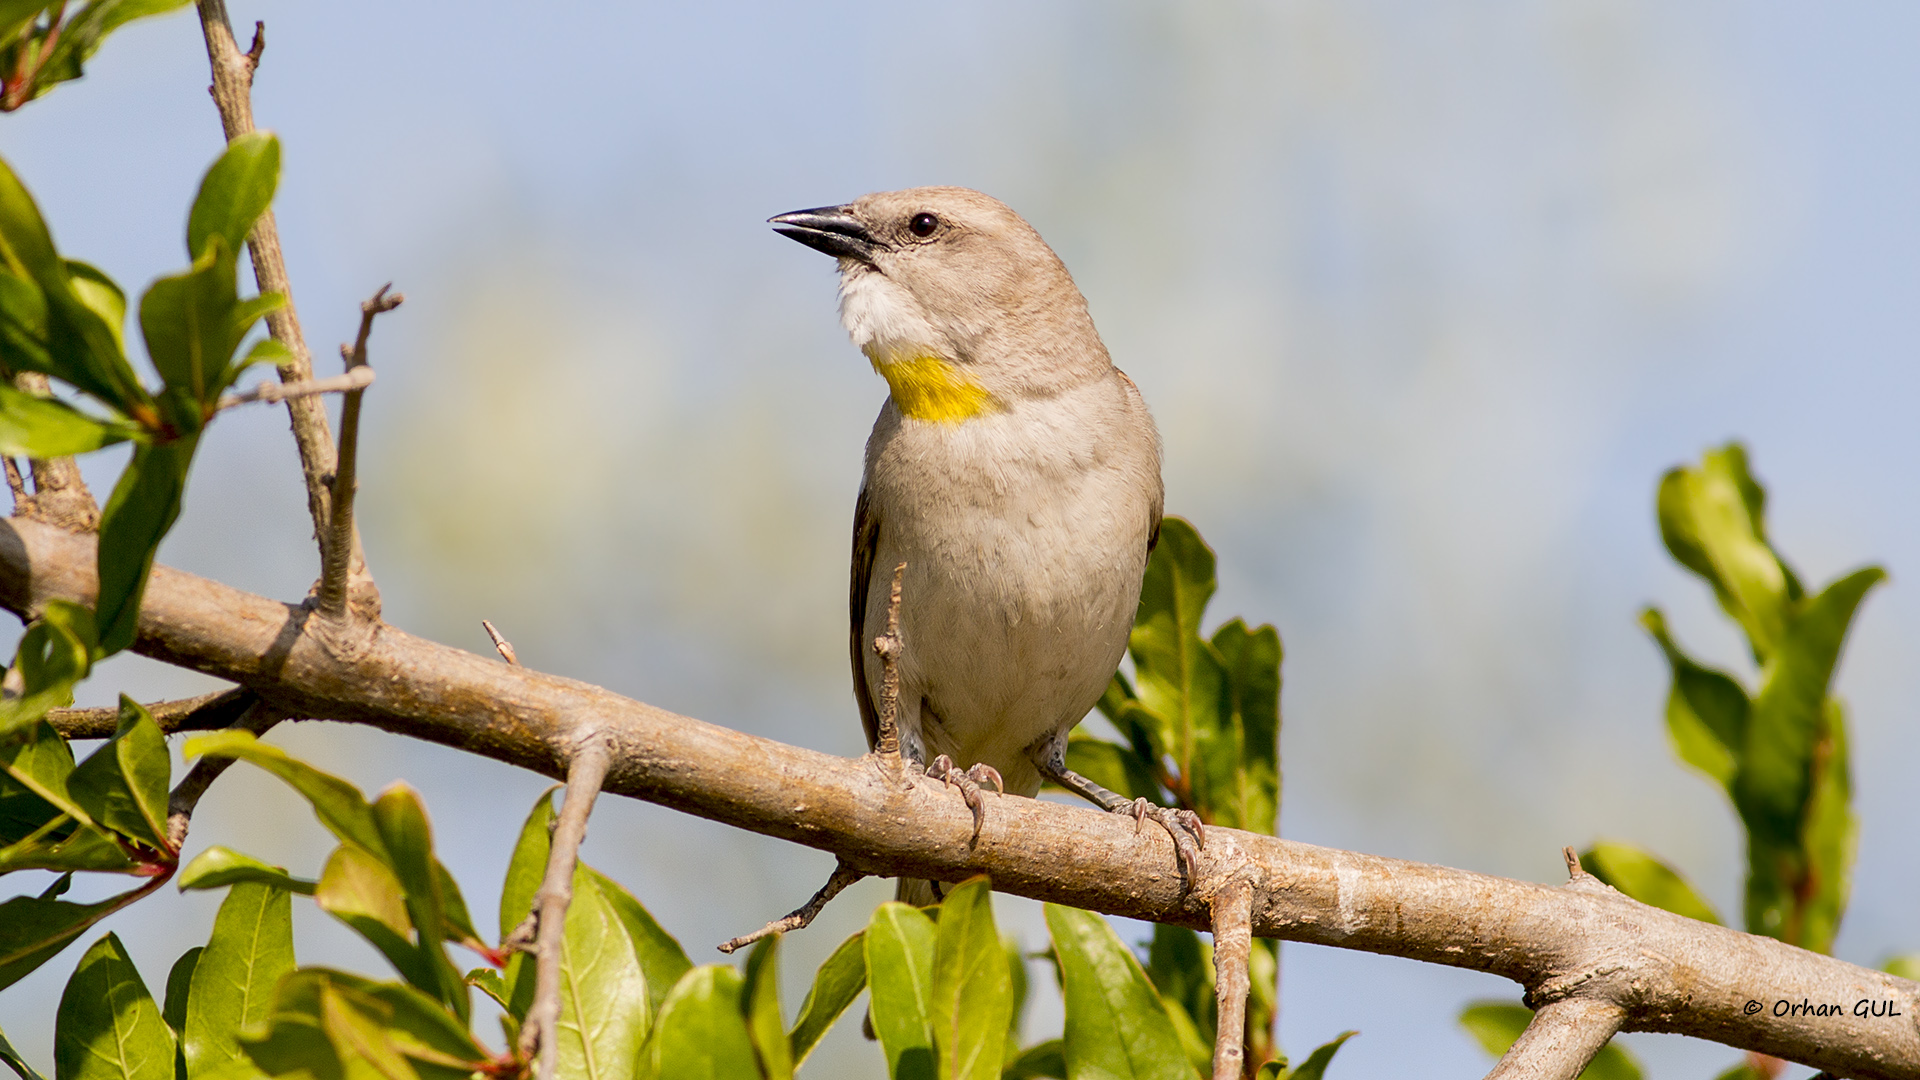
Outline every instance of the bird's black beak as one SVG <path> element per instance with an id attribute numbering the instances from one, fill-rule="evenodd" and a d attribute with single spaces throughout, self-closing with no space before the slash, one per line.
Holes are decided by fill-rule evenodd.
<path id="1" fill-rule="evenodd" d="M 780 234 L 837 258 L 851 258 L 870 263 L 878 244 L 862 222 L 854 216 L 846 206 L 831 206 L 796 211 L 775 216 L 768 220 Z"/>

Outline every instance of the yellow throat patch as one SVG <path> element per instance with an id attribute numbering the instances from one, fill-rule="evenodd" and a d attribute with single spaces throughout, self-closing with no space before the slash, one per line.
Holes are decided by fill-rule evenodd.
<path id="1" fill-rule="evenodd" d="M 874 369 L 888 382 L 893 400 L 902 415 L 917 420 L 956 424 L 1001 407 L 991 393 L 967 376 L 957 364 L 928 352 L 870 348 L 865 350 Z"/>

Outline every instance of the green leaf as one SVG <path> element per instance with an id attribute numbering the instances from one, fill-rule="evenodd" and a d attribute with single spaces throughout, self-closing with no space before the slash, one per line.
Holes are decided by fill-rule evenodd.
<path id="1" fill-rule="evenodd" d="M 46 60 L 35 74 L 28 99 L 36 98 L 50 91 L 56 84 L 82 77 L 85 62 L 97 50 L 106 36 L 119 26 L 133 19 L 169 11 L 184 5 L 187 0 L 94 0 L 63 25 Z"/>
<path id="2" fill-rule="evenodd" d="M 68 787 L 73 798 L 95 822 L 161 852 L 172 853 L 166 823 L 170 777 L 170 758 L 163 734 L 144 707 L 121 694 L 117 734 L 99 747 L 69 776 Z"/>
<path id="3" fill-rule="evenodd" d="M 1720 925 L 1721 920 L 1711 906 L 1680 873 L 1656 857 L 1634 846 L 1617 842 L 1601 841 L 1580 856 L 1583 868 L 1603 882 L 1638 901 L 1689 918 Z"/>
<path id="4" fill-rule="evenodd" d="M 1785 631 L 1792 605 L 1801 598 L 1798 581 L 1766 540 L 1764 521 L 1764 491 L 1750 474 L 1744 449 L 1737 443 L 1706 454 L 1699 468 L 1678 467 L 1664 476 L 1657 497 L 1657 511 L 1663 538 L 1675 558 L 1710 584 L 1725 611 L 1746 630 L 1756 661 L 1764 664 Z"/>
<path id="5" fill-rule="evenodd" d="M 211 756 L 236 758 L 253 763 L 284 780 L 309 801 L 319 822 L 340 839 L 356 845 L 384 863 L 387 857 L 384 842 L 374 820 L 372 809 L 355 785 L 291 757 L 279 748 L 258 741 L 249 731 L 225 730 L 189 738 L 181 749 L 185 757 Z"/>
<path id="6" fill-rule="evenodd" d="M 1736 758 L 1745 740 L 1751 707 L 1746 690 L 1729 674 L 1697 664 L 1674 643 L 1660 610 L 1649 607 L 1642 611 L 1640 621 L 1664 652 L 1673 675 L 1666 714 L 1669 737 L 1679 758 L 1729 789 L 1736 771 Z"/>
<path id="7" fill-rule="evenodd" d="M 187 230 L 187 249 L 190 260 L 204 256 L 210 239 L 220 237 L 229 251 L 239 252 L 258 217 L 269 207 L 277 185 L 280 165 L 280 145 L 271 132 L 257 131 L 237 136 L 206 173 L 191 210 Z"/>
<path id="8" fill-rule="evenodd" d="M 1506 1053 L 1532 1020 L 1533 1012 L 1522 1005 L 1493 1001 L 1484 1001 L 1471 1004 L 1461 1012 L 1459 1023 L 1489 1054 L 1497 1058 Z M 1636 1060 L 1618 1044 L 1610 1042 L 1602 1048 L 1576 1080 L 1640 1080 L 1643 1074 Z"/>
<path id="9" fill-rule="evenodd" d="M 550 833 L 555 816 L 551 796 L 561 785 L 552 785 L 538 797 L 525 820 L 509 862 L 499 907 L 499 939 L 504 942 L 531 912 L 535 894 L 542 879 L 550 847 Z"/>
<path id="10" fill-rule="evenodd" d="M 1250 631 L 1238 617 L 1218 628 L 1211 641 L 1225 672 L 1225 709 L 1228 720 L 1220 734 L 1232 747 L 1232 754 L 1211 752 L 1203 739 L 1200 755 L 1214 773 L 1213 764 L 1231 762 L 1235 768 L 1212 779 L 1204 805 L 1211 807 L 1210 821 L 1271 835 L 1276 827 L 1279 798 L 1278 740 L 1279 736 L 1282 647 L 1277 631 L 1269 624 Z"/>
<path id="11" fill-rule="evenodd" d="M 0 382 L 0 455 L 45 459 L 81 454 L 128 439 L 138 433 L 138 429 L 123 423 L 111 423 L 95 419 L 60 401 L 27 393 Z"/>
<path id="12" fill-rule="evenodd" d="M 759 1075 L 767 1080 L 792 1080 L 795 1066 L 789 1041 L 785 1032 L 778 990 L 778 951 L 781 935 L 773 933 L 754 944 L 747 957 L 742 1002 L 749 1032 L 759 1065 Z"/>
<path id="13" fill-rule="evenodd" d="M 182 891 L 218 888 L 245 882 L 255 883 L 309 896 L 314 894 L 318 882 L 292 877 L 283 868 L 272 866 L 223 846 L 215 845 L 207 849 L 188 863 L 178 874 L 177 885 Z"/>
<path id="14" fill-rule="evenodd" d="M 509 989 L 500 972 L 494 969 L 482 967 L 473 969 L 467 972 L 465 979 L 468 985 L 479 989 L 503 1009 L 508 1008 L 510 997 Z"/>
<path id="15" fill-rule="evenodd" d="M 591 1080 L 626 1080 L 633 1075 L 636 1059 L 653 1019 L 648 1003 L 648 985 L 637 954 L 615 908 L 590 870 L 577 865 L 564 927 L 560 987 L 562 1005 L 558 1038 L 560 1075 Z M 531 982 L 532 964 L 527 964 L 527 977 Z"/>
<path id="16" fill-rule="evenodd" d="M 343 843 L 329 856 L 313 895 L 318 906 L 350 927 L 378 949 L 408 982 L 430 994 L 437 994 L 440 986 L 437 973 L 422 951 L 415 947 L 412 922 L 409 916 L 403 887 L 385 862 L 352 843 Z"/>
<path id="17" fill-rule="evenodd" d="M 1359 1033 L 1350 1029 L 1340 1034 L 1332 1040 L 1318 1047 L 1299 1065 L 1286 1074 L 1287 1080 L 1323 1080 L 1326 1069 L 1337 1052 L 1346 1041 Z"/>
<path id="18" fill-rule="evenodd" d="M 436 974 L 436 987 L 423 986 L 451 1007 L 463 1021 L 469 1017 L 470 1001 L 463 976 L 453 964 L 443 944 L 448 934 L 441 888 L 442 869 L 433 855 L 432 829 L 419 795 L 406 785 L 397 782 L 381 793 L 371 807 L 388 854 L 388 864 L 399 881 L 410 921 L 418 931 L 417 943 L 422 966 Z"/>
<path id="19" fill-rule="evenodd" d="M 175 1038 L 117 937 L 109 932 L 84 954 L 59 1003 L 55 1033 L 56 1075 L 62 1080 L 174 1080 Z"/>
<path id="20" fill-rule="evenodd" d="M 45 604 L 40 618 L 27 628 L 17 647 L 15 662 L 22 678 L 21 696 L 0 703 L 0 740 L 15 737 L 41 720 L 50 709 L 71 705 L 73 686 L 89 674 L 97 640 L 91 611 L 64 600 L 49 600 Z M 77 813 L 75 808 L 52 799 L 64 809 Z M 71 752 L 64 752 L 66 760 L 71 763 Z"/>
<path id="21" fill-rule="evenodd" d="M 40 371 L 64 380 L 128 415 L 151 401 L 123 355 L 118 333 L 92 304 L 101 302 L 88 267 L 85 300 L 73 289 L 72 271 L 55 249 L 46 225 L 28 192 L 5 162 L 0 160 L 0 279 L 9 283 L 0 292 L 0 359 L 13 369 Z"/>
<path id="22" fill-rule="evenodd" d="M 1837 581 L 1808 602 L 1784 634 L 1775 657 L 1766 666 L 1738 763 L 1732 794 L 1750 830 L 1781 838 L 1796 837 L 1812 786 L 1811 767 L 1814 751 L 1822 733 L 1822 708 L 1849 625 L 1865 593 L 1886 576 L 1879 568 L 1864 568 Z"/>
<path id="23" fill-rule="evenodd" d="M 122 333 L 126 318 L 127 307 L 125 294 L 113 280 L 97 268 L 73 259 L 62 260 L 69 276 L 68 285 L 79 302 L 100 317 L 112 334 L 115 342 L 124 353 Z"/>
<path id="24" fill-rule="evenodd" d="M 46 897 L 15 896 L 0 904 L 0 989 L 5 989 L 58 953 L 87 929 L 128 902 L 139 890 L 135 890 L 92 904 L 77 904 Z"/>
<path id="25" fill-rule="evenodd" d="M 136 635 L 139 607 L 157 548 L 177 518 L 182 505 L 187 473 L 196 440 L 189 437 L 165 443 L 137 445 L 102 513 L 97 556 L 99 592 L 95 610 L 103 653 L 111 655 L 131 646 Z"/>
<path id="26" fill-rule="evenodd" d="M 1200 620 L 1216 585 L 1214 555 L 1190 524 L 1177 517 L 1163 519 L 1158 543 L 1150 559 L 1143 583 L 1140 606 L 1129 642 L 1136 669 L 1136 688 L 1140 703 L 1159 720 L 1159 744 L 1171 756 L 1181 777 L 1193 778 L 1199 740 L 1219 727 L 1224 674 L 1216 649 L 1200 635 Z"/>
<path id="27" fill-rule="evenodd" d="M 1122 944 L 1107 923 L 1097 914 L 1049 904 L 1044 911 L 1060 966 L 1065 1002 L 1064 1054 L 1069 1075 L 1074 1077 L 1157 1078 L 1189 1080 L 1193 1072 L 1160 998 L 1131 951 Z"/>
<path id="28" fill-rule="evenodd" d="M 84 871 L 143 874 L 151 873 L 156 865 L 133 858 L 114 836 L 96 827 L 78 822 L 70 815 L 58 814 L 21 840 L 0 849 L 0 873 L 26 869 L 40 869 L 61 872 Z"/>
<path id="29" fill-rule="evenodd" d="M 1042 1042 L 1026 1049 L 1008 1065 L 1003 1073 L 1003 1080 L 1035 1080 L 1039 1078 L 1051 1078 L 1055 1080 L 1066 1080 L 1067 1076 L 1062 1040 L 1054 1039 Z"/>
<path id="30" fill-rule="evenodd" d="M 789 1035 L 790 1054 L 796 1067 L 804 1063 L 819 1040 L 866 986 L 867 978 L 864 930 L 851 935 L 831 954 L 818 970 Z"/>
<path id="31" fill-rule="evenodd" d="M 278 986 L 265 1033 L 240 1036 L 241 1047 L 257 1068 L 271 1076 L 293 1075 L 300 1080 L 329 1077 L 440 1080 L 464 1080 L 490 1057 L 441 1003 L 412 987 L 395 983 L 380 983 L 325 968 L 302 968 L 288 975 Z"/>
<path id="32" fill-rule="evenodd" d="M 183 1046 L 189 1076 L 208 1074 L 230 1065 L 250 1062 L 241 1049 L 238 1036 L 242 1030 L 265 1025 L 272 1010 L 277 985 L 295 966 L 289 892 L 261 884 L 245 882 L 233 885 L 217 914 L 210 940 L 194 968 L 186 1007 Z"/>
<path id="33" fill-rule="evenodd" d="M 1006 955 L 992 915 L 990 881 L 979 875 L 951 889 L 940 906 L 929 1009 L 938 1054 L 939 1074 L 944 1080 L 994 1080 L 1001 1072 L 1013 1007 L 1012 986 Z"/>
<path id="34" fill-rule="evenodd" d="M 1814 782 L 1801 835 L 1801 847 L 1807 862 L 1806 880 L 1813 888 L 1800 892 L 1799 927 L 1794 943 L 1819 953 L 1829 953 L 1848 902 L 1859 824 L 1851 808 L 1850 764 L 1844 708 L 1837 699 L 1829 697 L 1823 705 L 1823 737 L 1816 747 L 1813 764 Z"/>
<path id="35" fill-rule="evenodd" d="M 905 903 L 889 902 L 877 908 L 865 933 L 866 966 L 869 977 L 871 1022 L 884 1051 L 891 1080 L 933 1080 L 937 1075 L 932 999 L 936 933 L 932 919 Z"/>
<path id="36" fill-rule="evenodd" d="M 738 1080 L 760 1076 L 753 1046 L 742 1008 L 744 979 L 735 969 L 717 964 L 690 969 L 673 987 L 665 999 L 652 1037 L 648 1042 L 641 1075 L 669 1080 Z"/>
<path id="37" fill-rule="evenodd" d="M 1077 728 L 1070 733 L 1067 751 L 1067 764 L 1069 769 L 1129 799 L 1145 797 L 1153 802 L 1165 804 L 1165 798 L 1149 764 L 1133 750 L 1088 734 Z"/>
<path id="38" fill-rule="evenodd" d="M 205 950 L 205 946 L 195 946 L 183 953 L 170 968 L 165 987 L 163 1018 L 177 1036 L 185 1029 L 188 1004 L 191 993 L 191 981 L 199 959 Z"/>
<path id="39" fill-rule="evenodd" d="M 633 895 L 625 888 L 586 864 L 578 862 L 579 874 L 589 878 L 602 900 L 607 903 L 630 942 L 645 979 L 650 1015 L 656 1014 L 668 992 L 693 965 L 677 941 L 665 932 Z"/>

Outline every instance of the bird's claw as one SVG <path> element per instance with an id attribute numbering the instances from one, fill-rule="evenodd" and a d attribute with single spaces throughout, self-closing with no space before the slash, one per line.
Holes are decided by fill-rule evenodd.
<path id="1" fill-rule="evenodd" d="M 1004 794 L 1004 784 L 999 773 L 991 766 L 981 763 L 962 771 L 945 753 L 935 757 L 925 770 L 927 777 L 940 780 L 948 786 L 959 788 L 965 803 L 971 811 L 974 820 L 973 839 L 978 840 L 984 822 L 984 800 L 981 794 L 982 784 L 991 783 L 997 794 Z"/>
<path id="2" fill-rule="evenodd" d="M 1122 808 L 1121 813 L 1131 813 L 1136 822 L 1136 834 L 1143 827 L 1144 821 L 1150 818 L 1167 830 L 1175 846 L 1177 863 L 1189 886 L 1197 879 L 1199 855 L 1205 844 L 1204 825 L 1198 815 L 1189 810 L 1162 807 L 1144 798 L 1137 798 L 1129 808 Z"/>

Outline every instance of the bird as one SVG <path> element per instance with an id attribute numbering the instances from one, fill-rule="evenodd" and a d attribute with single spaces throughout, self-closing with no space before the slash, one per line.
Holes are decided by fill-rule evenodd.
<path id="1" fill-rule="evenodd" d="M 1110 811 L 1154 819 L 1170 832 L 1189 882 L 1195 842 L 1205 843 L 1198 817 L 1113 793 L 1066 768 L 1067 735 L 1095 706 L 1125 652 L 1164 504 L 1159 433 L 1137 385 L 1111 362 L 1082 294 L 1063 263 L 1032 226 L 1000 200 L 964 187 L 923 187 L 865 195 L 849 203 L 788 212 L 768 219 L 778 233 L 837 259 L 840 322 L 890 390 L 869 435 L 853 523 L 849 641 L 855 696 L 871 751 L 879 737 L 883 662 L 873 644 L 886 633 L 890 594 L 897 579 L 897 730 L 902 757 L 931 776 L 959 786 L 981 827 L 983 785 L 1031 798 L 1050 780 Z M 942 896 L 938 884 L 902 879 L 899 898 L 924 905 Z"/>

